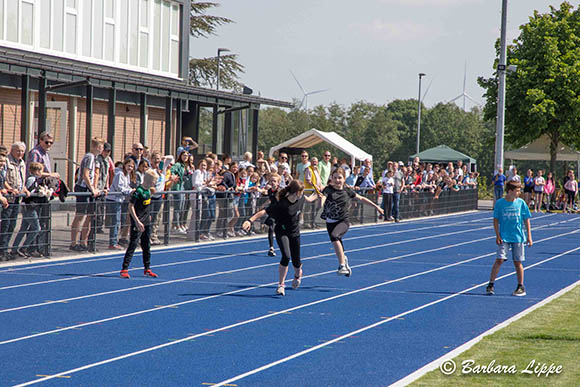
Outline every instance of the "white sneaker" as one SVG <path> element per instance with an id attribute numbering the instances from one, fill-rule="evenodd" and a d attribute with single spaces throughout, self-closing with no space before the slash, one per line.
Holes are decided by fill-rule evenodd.
<path id="1" fill-rule="evenodd" d="M 295 290 L 300 286 L 301 282 L 301 277 L 299 278 L 294 277 L 294 278 L 292 282 L 292 288 Z"/>
<path id="2" fill-rule="evenodd" d="M 347 265 L 339 265 L 337 273 L 339 275 L 350 275 L 350 273 L 346 266 Z"/>
<path id="3" fill-rule="evenodd" d="M 284 296 L 285 294 L 285 289 L 284 285 L 278 285 L 276 292 L 277 295 L 280 295 Z"/>
<path id="4" fill-rule="evenodd" d="M 347 277 L 350 277 L 351 273 L 352 275 L 352 270 L 348 263 L 348 259 L 346 255 L 345 256 L 345 266 L 348 272 L 349 273 L 344 275 Z"/>

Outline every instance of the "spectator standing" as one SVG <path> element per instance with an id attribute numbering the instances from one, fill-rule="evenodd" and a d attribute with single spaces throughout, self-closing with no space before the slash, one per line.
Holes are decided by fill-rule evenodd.
<path id="1" fill-rule="evenodd" d="M 321 182 L 321 178 L 320 173 L 318 169 L 318 161 L 317 157 L 312 157 L 310 161 L 310 166 L 305 169 L 304 179 L 304 189 L 308 191 L 309 195 L 313 190 L 317 193 L 321 193 L 323 189 Z M 311 228 L 316 228 L 316 215 L 320 207 L 320 200 L 314 200 L 309 206 L 311 218 L 309 219 Z"/>
<path id="2" fill-rule="evenodd" d="M 162 158 L 160 151 L 154 151 L 151 156 L 152 168 L 158 173 L 158 177 L 152 197 L 151 218 L 151 245 L 161 245 L 161 242 L 158 236 L 159 222 L 159 215 L 163 201 L 162 201 L 164 194 L 160 193 L 170 189 L 174 182 L 178 179 L 170 173 L 170 169 L 174 162 L 173 156 L 169 155 Z"/>
<path id="3" fill-rule="evenodd" d="M 393 221 L 392 212 L 392 206 L 394 187 L 393 170 L 388 170 L 385 175 L 382 179 L 383 190 L 382 197 L 382 206 L 384 213 L 384 221 Z"/>
<path id="4" fill-rule="evenodd" d="M 551 210 L 552 203 L 553 199 L 553 195 L 555 191 L 555 183 L 554 181 L 552 172 L 549 172 L 546 178 L 546 186 L 545 184 L 544 189 L 545 197 L 547 202 L 546 207 L 547 211 L 550 212 Z"/>
<path id="5" fill-rule="evenodd" d="M 132 153 L 128 156 L 135 162 L 135 166 L 138 167 L 141 161 L 145 159 L 149 166 L 151 165 L 149 160 L 143 156 L 145 149 L 142 143 L 134 143 L 132 147 Z"/>
<path id="6" fill-rule="evenodd" d="M 376 188 L 376 185 L 373 178 L 371 168 L 365 168 L 363 172 L 362 179 L 362 180 L 359 184 L 358 188 L 363 189 L 365 192 Z"/>
<path id="7" fill-rule="evenodd" d="M 6 172 L 7 158 L 6 154 L 0 153 L 0 205 L 3 209 L 8 207 L 8 201 L 5 197 L 9 191 L 5 188 L 6 176 Z M 0 213 L 2 210 L 0 207 Z"/>
<path id="8" fill-rule="evenodd" d="M 533 171 L 530 169 L 528 169 L 524 178 L 524 199 L 527 205 L 530 206 L 534 184 Z"/>
<path id="9" fill-rule="evenodd" d="M 372 160 L 368 158 L 363 161 L 363 165 L 361 167 L 360 172 L 361 176 L 363 174 L 365 169 L 370 169 L 370 173 L 372 176 Z M 400 161 L 401 164 L 404 165 L 402 161 Z"/>
<path id="10" fill-rule="evenodd" d="M 503 197 L 504 190 L 504 186 L 506 181 L 506 177 L 503 173 L 503 168 L 500 167 L 497 172 L 494 176 L 492 180 L 494 184 L 494 197 L 495 199 L 494 204 L 498 200 Z"/>
<path id="11" fill-rule="evenodd" d="M 26 164 L 23 159 L 26 149 L 26 145 L 22 142 L 15 142 L 11 147 L 10 155 L 8 153 L 6 168 L 6 180 L 4 184 L 8 194 L 7 200 L 9 204 L 8 207 L 4 208 L 0 217 L 0 258 L 5 260 L 11 258 L 8 252 L 8 248 L 12 234 L 15 228 L 20 207 L 21 195 L 29 196 L 29 192 L 26 187 Z"/>
<path id="12" fill-rule="evenodd" d="M 115 169 L 114 177 L 109 191 L 105 199 L 107 210 L 107 216 L 109 220 L 109 249 L 114 250 L 121 250 L 124 248 L 119 245 L 118 235 L 120 227 L 125 223 L 126 213 L 122 211 L 123 203 L 126 199 L 134 190 L 131 186 L 131 181 L 135 181 L 135 166 L 134 161 L 130 158 L 126 158 L 121 167 Z"/>
<path id="13" fill-rule="evenodd" d="M 319 163 L 318 167 L 320 174 L 320 179 L 321 177 L 320 183 L 323 189 L 328 183 L 328 182 L 332 168 L 331 159 L 331 155 L 330 151 L 325 151 L 323 154 L 323 158 Z"/>
<path id="14" fill-rule="evenodd" d="M 521 178 L 518 174 L 518 171 L 516 167 L 514 165 L 510 170 L 509 176 L 507 177 L 506 184 L 512 181 L 517 183 L 521 183 Z"/>
<path id="15" fill-rule="evenodd" d="M 353 187 L 354 187 L 358 178 L 360 171 L 360 167 L 358 166 L 354 166 L 352 172 L 347 178 L 345 184 L 352 188 Z"/>
<path id="16" fill-rule="evenodd" d="M 253 156 L 251 152 L 245 152 L 243 158 L 243 159 L 239 164 L 239 168 L 242 169 L 246 169 L 249 167 L 255 167 L 253 163 L 252 165 Z"/>
<path id="17" fill-rule="evenodd" d="M 351 169 L 348 164 L 346 158 L 344 158 L 341 160 L 340 167 L 345 170 L 345 173 L 347 180 L 351 173 Z"/>
<path id="18" fill-rule="evenodd" d="M 171 188 L 171 191 L 182 191 L 184 183 L 185 165 L 190 155 L 186 151 L 182 151 L 177 157 L 176 163 L 172 166 L 171 171 L 172 175 L 178 176 L 174 184 Z M 185 229 L 181 228 L 181 215 L 183 211 L 185 200 L 183 193 L 179 192 L 173 194 L 173 209 L 172 230 L 182 234 L 186 233 Z"/>
<path id="19" fill-rule="evenodd" d="M 305 169 L 310 166 L 310 163 L 308 159 L 309 155 L 307 151 L 303 150 L 301 154 L 301 160 L 298 164 L 297 162 L 296 171 L 296 175 L 295 173 L 296 178 L 302 182 L 304 182 L 304 177 Z"/>
<path id="20" fill-rule="evenodd" d="M 278 171 L 279 174 L 280 172 L 278 170 L 279 167 L 283 167 L 286 173 L 289 175 L 291 174 L 291 170 L 288 161 L 289 159 L 287 154 L 283 152 L 282 152 L 279 157 L 278 163 L 277 161 L 275 165 L 276 169 L 272 172 L 274 172 Z"/>
<path id="21" fill-rule="evenodd" d="M 178 154 L 184 151 L 188 152 L 189 154 L 193 154 L 193 151 L 198 148 L 198 145 L 191 137 L 185 136 L 183 138 L 182 136 L 181 146 L 177 148 L 177 150 L 176 154 Z"/>
<path id="22" fill-rule="evenodd" d="M 574 172 L 570 170 L 567 177 L 568 177 L 564 186 L 565 191 L 567 196 L 567 200 L 565 202 L 563 211 L 564 213 L 568 212 L 572 213 L 574 210 L 574 206 L 575 198 L 578 192 L 578 183 L 575 178 Z M 569 210 L 567 210 L 567 206 L 569 206 Z"/>
<path id="23" fill-rule="evenodd" d="M 78 178 L 76 182 L 74 191 L 78 193 L 87 193 L 90 195 L 76 196 L 76 212 L 71 227 L 71 243 L 69 249 L 75 251 L 86 251 L 88 248 L 88 240 L 92 218 L 95 213 L 95 199 L 100 193 L 97 187 L 97 181 L 96 181 L 98 165 L 95 158 L 103 151 L 104 140 L 100 138 L 96 137 L 91 139 L 90 152 L 86 154 L 81 161 L 79 169 Z M 80 239 L 77 239 L 80 232 Z"/>
<path id="24" fill-rule="evenodd" d="M 405 188 L 404 174 L 400 168 L 404 166 L 404 162 L 400 161 L 393 164 L 394 169 L 393 178 L 394 182 L 393 193 L 393 201 L 391 215 L 394 219 L 395 222 L 400 222 L 399 206 L 401 193 Z"/>
<path id="25" fill-rule="evenodd" d="M 534 180 L 534 211 L 536 212 L 540 211 L 543 201 L 543 195 L 544 191 L 545 181 L 542 170 L 538 170 L 536 178 Z"/>
<path id="26" fill-rule="evenodd" d="M 22 210 L 22 222 L 18 233 L 14 241 L 12 248 L 12 257 L 43 257 L 41 250 L 44 250 L 43 246 L 37 245 L 34 241 L 37 234 L 41 229 L 38 214 L 39 207 L 48 204 L 48 198 L 52 192 L 47 187 L 42 184 L 42 175 L 44 167 L 41 163 L 33 162 L 29 164 L 29 176 L 26 181 L 26 187 L 29 192 L 34 195 L 23 199 Z M 20 243 L 25 237 L 24 244 L 20 248 Z"/>
<path id="27" fill-rule="evenodd" d="M 96 161 L 98 165 L 98 170 L 99 172 L 97 180 L 97 187 L 100 192 L 105 194 L 96 198 L 96 233 L 103 233 L 104 218 L 106 210 L 105 207 L 105 197 L 112 181 L 111 175 L 114 174 L 114 167 L 113 162 L 110 156 L 111 155 L 112 147 L 108 142 L 103 145 L 103 151 L 97 156 Z"/>
<path id="28" fill-rule="evenodd" d="M 237 173 L 238 169 L 237 163 L 231 162 L 228 170 L 222 171 L 222 180 L 218 184 L 216 188 L 216 199 L 219 200 L 219 212 L 217 223 L 217 232 L 220 233 L 223 239 L 227 239 L 227 228 L 228 218 L 232 216 L 233 212 L 233 202 L 230 196 L 236 185 L 236 180 L 235 173 Z"/>

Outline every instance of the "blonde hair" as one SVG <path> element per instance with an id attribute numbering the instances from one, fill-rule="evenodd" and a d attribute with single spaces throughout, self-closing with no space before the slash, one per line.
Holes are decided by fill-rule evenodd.
<path id="1" fill-rule="evenodd" d="M 101 145 L 105 143 L 104 139 L 103 139 L 99 137 L 93 137 L 91 140 L 91 148 L 95 148 L 99 145 Z"/>
<path id="2" fill-rule="evenodd" d="M 38 162 L 31 162 L 29 165 L 29 170 L 31 173 L 38 172 L 42 172 L 44 169 L 44 165 Z"/>

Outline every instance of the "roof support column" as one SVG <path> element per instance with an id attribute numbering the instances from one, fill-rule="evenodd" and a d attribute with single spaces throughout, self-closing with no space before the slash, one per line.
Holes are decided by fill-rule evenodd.
<path id="1" fill-rule="evenodd" d="M 85 143 L 86 141 L 85 149 L 86 153 L 90 153 L 92 134 L 92 126 L 93 104 L 93 86 L 89 83 L 86 87 L 86 134 Z"/>
<path id="2" fill-rule="evenodd" d="M 109 90 L 108 111 L 108 124 L 107 141 L 111 146 L 112 150 L 111 151 L 111 156 L 114 160 L 115 146 L 115 129 L 116 107 L 116 101 L 117 95 L 115 85 L 113 82 L 112 88 Z"/>
<path id="3" fill-rule="evenodd" d="M 218 106 L 214 106 L 213 109 L 212 130 L 212 152 L 217 154 L 218 133 Z"/>
<path id="4" fill-rule="evenodd" d="M 258 131 L 259 115 L 259 111 L 258 109 L 254 109 L 252 110 L 251 111 L 253 116 L 252 117 L 252 129 L 251 127 L 252 133 L 252 152 L 254 159 L 257 159 L 258 145 Z"/>
<path id="5" fill-rule="evenodd" d="M 143 146 L 147 146 L 148 126 L 148 116 L 147 99 L 147 95 L 143 93 L 140 97 L 140 134 L 139 139 L 140 137 L 140 142 Z"/>
<path id="6" fill-rule="evenodd" d="M 29 137 L 29 111 L 30 99 L 29 95 L 30 81 L 29 74 L 24 74 L 26 75 L 22 75 L 21 96 L 21 141 L 28 143 Z"/>
<path id="7" fill-rule="evenodd" d="M 46 131 L 46 101 L 47 97 L 46 92 L 47 81 L 43 70 L 40 80 L 39 78 L 39 84 L 38 107 L 38 125 L 39 133 Z"/>
<path id="8" fill-rule="evenodd" d="M 165 154 L 172 154 L 173 150 L 172 149 L 171 139 L 172 123 L 173 101 L 170 95 L 166 99 L 165 122 Z"/>
<path id="9" fill-rule="evenodd" d="M 174 148 L 176 149 L 181 143 L 181 139 L 183 136 L 183 121 L 182 102 L 184 102 L 180 99 L 176 99 L 176 122 L 175 137 L 173 143 Z"/>

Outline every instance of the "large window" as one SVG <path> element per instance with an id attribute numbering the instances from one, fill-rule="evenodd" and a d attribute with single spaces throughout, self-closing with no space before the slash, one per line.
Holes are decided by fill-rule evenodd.
<path id="1" fill-rule="evenodd" d="M 178 2 L 171 0 L 0 0 L 0 45 L 95 63 L 166 76 L 179 77 L 180 67 L 181 27 L 181 16 L 182 8 Z"/>

